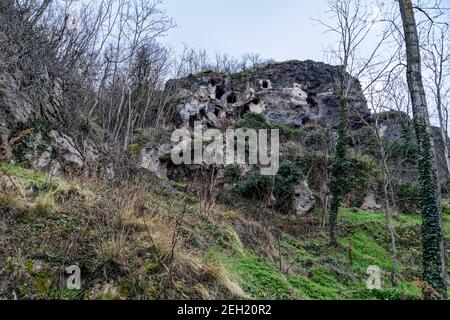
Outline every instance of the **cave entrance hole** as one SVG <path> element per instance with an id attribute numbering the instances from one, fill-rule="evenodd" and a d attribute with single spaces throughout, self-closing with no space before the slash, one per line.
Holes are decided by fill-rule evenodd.
<path id="1" fill-rule="evenodd" d="M 228 95 L 227 99 L 227 103 L 229 104 L 233 104 L 237 102 L 237 98 L 235 93 L 232 93 Z"/>

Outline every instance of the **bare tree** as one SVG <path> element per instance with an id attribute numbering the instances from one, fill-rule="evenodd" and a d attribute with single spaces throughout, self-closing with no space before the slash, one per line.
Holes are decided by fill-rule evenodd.
<path id="1" fill-rule="evenodd" d="M 243 54 L 239 62 L 241 71 L 252 70 L 254 70 L 262 66 L 268 62 L 267 60 L 263 59 L 263 57 L 258 53 L 247 53 Z"/>
<path id="2" fill-rule="evenodd" d="M 434 298 L 447 299 L 447 294 L 445 275 L 445 259 L 443 237 L 443 228 L 439 186 L 437 182 L 437 163 L 431 135 L 431 128 L 427 105 L 427 99 L 422 78 L 422 68 L 419 36 L 414 11 L 414 7 L 411 0 L 399 0 L 399 7 L 403 23 L 404 37 L 407 59 L 407 78 L 412 104 L 414 125 L 419 148 L 419 178 L 423 198 L 422 203 L 422 244 L 423 278 L 431 287 L 434 291 L 435 295 L 428 293 L 425 298 Z"/>
<path id="3" fill-rule="evenodd" d="M 375 124 L 368 124 L 365 119 L 361 119 L 372 132 L 378 157 L 381 167 L 383 186 L 384 209 L 386 214 L 386 219 L 387 227 L 389 231 L 391 246 L 392 267 L 391 274 L 391 281 L 394 286 L 397 282 L 398 264 L 398 254 L 395 228 L 393 223 L 395 200 L 393 188 L 393 179 L 390 165 L 389 164 L 389 157 L 392 156 L 392 150 L 390 150 L 393 143 L 389 144 L 385 139 L 382 126 L 380 125 L 381 117 L 387 106 L 391 104 L 390 100 L 391 96 L 391 87 L 396 85 L 394 81 L 389 81 L 387 77 L 383 77 L 377 81 L 372 81 L 373 85 L 369 86 L 365 92 L 368 102 L 369 107 L 373 112 L 372 118 Z M 368 71 L 368 75 L 373 75 L 377 76 L 378 72 L 372 73 Z"/>
<path id="4" fill-rule="evenodd" d="M 349 163 L 347 155 L 347 115 L 349 100 L 348 98 L 355 85 L 354 79 L 359 77 L 365 70 L 378 62 L 378 54 L 389 37 L 389 32 L 384 32 L 378 40 L 365 59 L 360 52 L 361 47 L 367 45 L 368 40 L 368 36 L 378 22 L 378 17 L 366 6 L 360 0 L 330 0 L 328 4 L 330 19 L 336 23 L 333 24 L 322 21 L 318 21 L 326 27 L 328 31 L 336 34 L 338 38 L 337 43 L 331 54 L 341 67 L 341 71 L 337 80 L 339 85 L 340 103 L 338 134 L 334 158 L 330 167 L 330 177 L 329 188 L 332 196 L 330 204 L 329 213 L 330 243 L 334 246 L 338 246 L 336 230 L 338 211 L 344 197 L 348 190 L 347 171 Z"/>
<path id="5" fill-rule="evenodd" d="M 446 178 L 450 178 L 450 159 L 449 150 L 448 127 L 448 103 L 450 96 L 450 72 L 449 68 L 450 60 L 450 28 L 448 24 L 442 25 L 434 25 L 432 30 L 427 34 L 427 43 L 422 47 L 424 55 L 425 79 L 428 88 L 433 98 L 438 117 L 441 137 L 443 144 L 444 155 L 446 167 Z"/>

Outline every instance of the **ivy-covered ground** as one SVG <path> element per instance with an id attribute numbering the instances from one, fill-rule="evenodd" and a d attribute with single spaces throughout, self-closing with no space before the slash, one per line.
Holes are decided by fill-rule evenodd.
<path id="1" fill-rule="evenodd" d="M 0 298 L 37 299 L 234 299 L 420 299 L 423 285 L 420 281 L 420 216 L 404 214 L 395 219 L 398 249 L 398 278 L 395 287 L 391 282 L 392 263 L 389 237 L 384 213 L 368 212 L 352 209 L 340 209 L 339 236 L 341 250 L 328 246 L 327 228 L 323 228 L 321 212 L 304 217 L 276 214 L 252 201 L 234 199 L 234 206 L 219 203 L 208 215 L 198 213 L 199 199 L 186 193 L 186 186 L 175 184 L 170 187 L 146 182 L 119 185 L 81 180 L 50 179 L 38 172 L 3 163 L 2 167 L 9 175 L 0 177 Z M 83 285 L 81 290 L 68 290 L 65 284 L 65 267 L 75 264 L 81 266 Z M 369 291 L 366 286 L 368 266 L 378 266 L 382 271 L 382 289 Z M 450 216 L 447 208 L 444 215 L 446 247 L 450 247 Z"/>
<path id="2" fill-rule="evenodd" d="M 269 262 L 243 247 L 238 241 L 224 252 L 223 246 L 218 245 L 211 249 L 206 258 L 225 265 L 250 296 L 260 299 L 359 299 L 419 299 L 421 295 L 420 284 L 420 245 L 420 216 L 401 215 L 401 221 L 395 222 L 398 236 L 399 262 L 398 271 L 399 275 L 396 286 L 392 285 L 390 278 L 392 262 L 389 244 L 390 239 L 385 226 L 385 217 L 383 213 L 373 213 L 341 209 L 342 250 L 337 250 L 328 246 L 328 240 L 325 233 L 313 237 L 299 238 L 287 232 L 281 232 L 280 242 L 281 252 L 281 268 L 279 262 Z M 366 273 L 369 266 L 379 266 L 382 271 L 382 290 L 367 290 L 366 283 L 368 277 Z M 447 244 L 450 238 L 449 217 L 445 216 Z"/>

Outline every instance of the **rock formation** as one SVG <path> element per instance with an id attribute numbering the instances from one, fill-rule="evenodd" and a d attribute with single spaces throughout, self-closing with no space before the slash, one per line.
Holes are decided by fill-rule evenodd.
<path id="1" fill-rule="evenodd" d="M 231 75 L 207 71 L 181 79 L 171 80 L 166 84 L 166 89 L 175 92 L 171 115 L 164 118 L 164 128 L 182 128 L 193 130 L 195 123 L 201 123 L 204 128 L 214 128 L 222 130 L 229 128 L 244 118 L 245 114 L 249 112 L 264 115 L 269 125 L 280 125 L 292 128 L 301 128 L 311 124 L 334 129 L 338 124 L 338 116 L 339 94 L 336 80 L 340 71 L 339 67 L 311 61 L 290 61 L 271 65 L 252 71 L 248 71 Z M 173 165 L 170 160 L 171 143 L 168 136 L 163 141 L 147 143 L 140 143 L 140 153 L 138 161 L 140 167 L 153 172 L 158 176 L 163 178 L 168 176 L 175 178 L 187 170 Z M 353 131 L 363 125 L 362 119 L 367 120 L 371 116 L 358 80 L 354 78 L 354 85 L 350 93 L 349 116 L 349 126 Z M 298 214 L 305 214 L 314 208 L 315 202 L 313 194 L 306 183 L 296 186 L 293 207 Z"/>
<path id="2" fill-rule="evenodd" d="M 81 117 L 76 113 L 68 115 L 63 102 L 62 80 L 58 78 L 51 79 L 48 74 L 43 75 L 43 89 L 39 89 L 39 101 L 25 90 L 25 77 L 18 69 L 15 74 L 4 71 L 0 73 L 0 150 L 3 161 L 10 160 L 17 162 L 26 162 L 27 166 L 37 169 L 42 169 L 53 174 L 58 174 L 64 172 L 73 172 L 95 174 L 98 169 L 101 155 L 104 151 L 95 134 L 87 134 L 82 132 L 81 126 L 72 126 L 81 122 Z M 75 119 L 67 119 L 68 116 L 75 117 Z"/>
<path id="3" fill-rule="evenodd" d="M 316 123 L 335 128 L 338 123 L 338 90 L 336 81 L 341 68 L 322 63 L 310 61 L 289 61 L 284 63 L 272 64 L 254 71 L 247 71 L 231 75 L 209 72 L 205 72 L 182 79 L 172 80 L 167 83 L 167 87 L 177 92 L 176 118 L 169 120 L 178 127 L 191 126 L 194 121 L 202 121 L 207 127 L 224 128 L 235 119 L 241 119 L 246 112 L 262 113 L 271 124 L 292 125 L 296 127 L 301 127 L 310 123 Z M 358 80 L 354 79 L 354 86 L 350 95 L 349 122 L 351 127 L 361 126 L 361 118 L 366 119 L 371 117 Z"/>
<path id="4" fill-rule="evenodd" d="M 195 123 L 201 123 L 204 128 L 214 128 L 222 130 L 229 128 L 244 118 L 247 112 L 262 114 L 270 125 L 279 125 L 299 129 L 307 127 L 329 128 L 333 133 L 338 125 L 339 88 L 337 84 L 340 68 L 315 61 L 290 61 L 282 63 L 270 64 L 259 69 L 233 74 L 226 74 L 207 71 L 181 79 L 169 80 L 165 89 L 175 93 L 170 113 L 163 119 L 164 126 L 169 132 L 176 128 L 193 129 Z M 142 150 L 138 160 L 140 167 L 152 171 L 160 177 L 175 179 L 188 176 L 190 168 L 181 168 L 172 164 L 170 160 L 170 152 L 171 148 L 170 135 L 166 135 L 165 139 L 141 145 Z M 375 117 L 369 110 L 358 79 L 353 79 L 353 87 L 349 95 L 348 127 L 350 136 L 358 135 L 363 127 L 375 124 Z M 414 134 L 409 116 L 402 112 L 386 112 L 377 116 L 379 129 L 385 139 L 395 141 L 401 138 L 405 129 L 414 140 Z M 314 208 L 315 200 L 307 185 L 298 185 L 296 189 L 295 208 L 297 213 L 304 214 Z M 392 159 L 392 170 L 395 178 L 400 181 L 415 181 L 417 174 L 415 163 L 406 161 L 399 166 L 398 159 Z M 363 202 L 364 206 L 378 211 L 380 207 L 372 190 L 367 193 Z M 309 146 L 294 143 L 295 152 L 307 150 Z M 443 148 L 437 130 L 434 139 L 438 150 Z M 442 152 L 438 152 L 440 160 L 443 164 Z M 356 141 L 355 149 L 360 148 Z"/>
<path id="5" fill-rule="evenodd" d="M 171 161 L 170 153 L 174 144 L 169 140 L 174 128 L 193 129 L 195 123 L 201 123 L 204 128 L 214 128 L 222 130 L 233 127 L 248 113 L 262 114 L 269 125 L 280 125 L 291 129 L 314 128 L 329 128 L 333 134 L 338 124 L 339 94 L 338 80 L 340 68 L 313 61 L 289 61 L 282 63 L 270 64 L 261 68 L 230 75 L 208 71 L 167 82 L 166 89 L 173 93 L 170 108 L 161 119 L 162 129 L 137 132 L 129 149 L 134 167 L 153 173 L 161 179 L 177 180 L 189 177 L 196 166 L 176 166 Z M 64 104 L 63 79 L 43 73 L 42 79 L 46 89 L 42 91 L 38 101 L 23 90 L 27 81 L 19 69 L 12 73 L 5 71 L 0 73 L 0 148 L 2 159 L 25 163 L 30 167 L 47 171 L 53 175 L 65 172 L 96 174 L 103 169 L 103 173 L 114 176 L 114 169 L 108 156 L 114 148 L 109 144 L 105 145 L 87 120 L 81 125 L 82 119 L 69 119 Z M 353 78 L 353 86 L 349 95 L 348 125 L 350 137 L 357 136 L 363 127 L 374 123 L 374 117 L 368 108 L 358 80 Z M 385 139 L 395 141 L 401 137 L 405 128 L 414 140 L 414 135 L 409 117 L 401 112 L 387 112 L 378 116 L 379 129 Z M 295 187 L 295 200 L 293 206 L 298 214 L 303 214 L 313 209 L 316 201 L 307 183 Z M 401 181 L 415 181 L 417 174 L 415 163 L 406 161 L 400 166 L 395 158 L 392 163 L 394 177 Z M 290 147 L 296 155 L 310 147 L 295 141 L 283 145 L 282 158 Z M 444 162 L 440 136 L 437 128 L 434 137 L 441 169 Z M 374 195 L 369 192 L 364 202 L 365 207 L 379 208 Z M 360 147 L 357 140 L 353 146 L 355 150 Z M 74 128 L 72 123 L 79 123 Z M 440 169 L 443 178 L 445 173 Z"/>

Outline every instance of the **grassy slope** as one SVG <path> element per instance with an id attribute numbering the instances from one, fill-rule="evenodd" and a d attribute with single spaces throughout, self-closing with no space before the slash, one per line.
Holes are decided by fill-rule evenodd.
<path id="1" fill-rule="evenodd" d="M 273 299 L 295 298 L 304 299 L 412 299 L 420 297 L 420 291 L 414 283 L 414 279 L 420 277 L 419 250 L 420 243 L 418 242 L 420 217 L 403 216 L 404 221 L 397 224 L 399 234 L 411 237 L 400 242 L 400 253 L 399 280 L 396 288 L 392 287 L 389 278 L 389 272 L 392 267 L 389 249 L 388 235 L 384 226 L 384 215 L 380 213 L 354 212 L 347 210 L 341 210 L 342 224 L 349 233 L 341 239 L 341 244 L 346 248 L 351 248 L 351 263 L 349 249 L 337 251 L 328 247 L 326 234 L 306 239 L 298 239 L 286 233 L 282 233 L 280 244 L 282 248 L 282 273 L 276 263 L 270 263 L 260 258 L 243 248 L 232 250 L 222 251 L 216 248 L 210 252 L 207 258 L 221 261 L 231 270 L 246 291 L 254 298 Z M 373 265 L 378 266 L 384 271 L 382 279 L 382 290 L 368 290 L 365 285 L 367 268 Z M 415 264 L 409 264 L 412 258 Z"/>
<path id="2" fill-rule="evenodd" d="M 340 237 L 343 250 L 338 250 L 328 247 L 326 229 L 320 228 L 320 217 L 282 217 L 274 215 L 257 215 L 249 213 L 244 206 L 231 207 L 220 204 L 209 216 L 198 215 L 196 197 L 190 196 L 185 210 L 183 186 L 177 186 L 178 191 L 169 193 L 156 189 L 132 191 L 119 187 L 106 189 L 102 186 L 48 179 L 40 173 L 9 165 L 3 166 L 19 187 L 24 198 L 9 184 L 9 191 L 0 193 L 0 230 L 3 234 L 0 252 L 0 282 L 9 286 L 0 289 L 0 294 L 26 299 L 53 298 L 86 298 L 90 299 L 145 298 L 208 299 L 221 298 L 270 299 L 420 299 L 420 290 L 415 282 L 420 276 L 420 216 L 403 215 L 395 224 L 398 235 L 399 257 L 399 276 L 397 288 L 392 287 L 389 278 L 391 267 L 390 242 L 383 213 L 356 212 L 346 209 L 341 210 Z M 81 265 L 85 285 L 80 292 L 64 289 L 61 267 L 72 264 Z M 383 272 L 382 290 L 366 290 L 367 266 L 378 265 Z M 174 256 L 170 260 L 174 222 L 181 217 L 182 222 Z M 449 214 L 444 216 L 447 247 L 450 239 Z M 2 177 L 3 184 L 9 183 Z"/>

